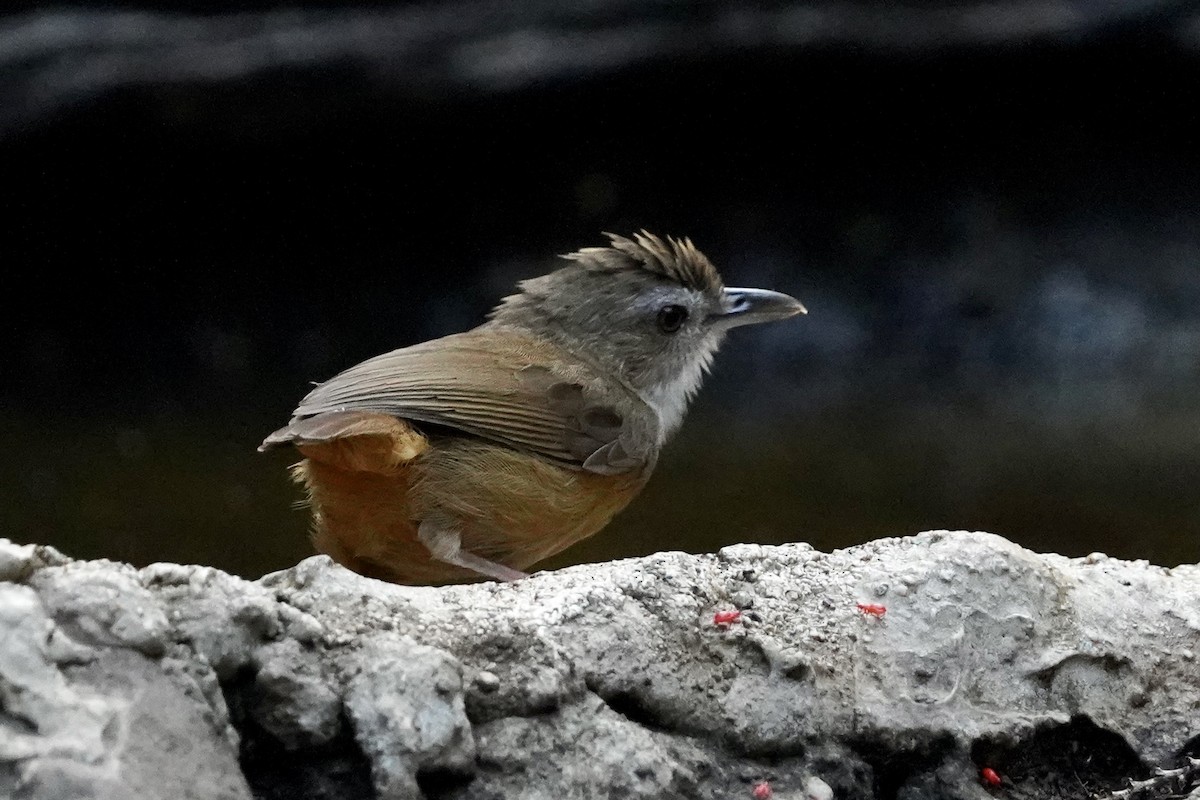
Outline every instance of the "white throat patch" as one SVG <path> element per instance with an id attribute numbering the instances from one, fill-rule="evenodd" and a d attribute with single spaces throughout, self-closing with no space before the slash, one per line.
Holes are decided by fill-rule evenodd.
<path id="1" fill-rule="evenodd" d="M 720 340 L 715 340 L 706 348 L 695 356 L 673 380 L 657 385 L 645 391 L 643 398 L 657 413 L 659 420 L 659 431 L 658 442 L 659 446 L 681 425 L 689 403 L 698 390 L 703 378 L 710 368 L 714 356 L 720 344 Z"/>

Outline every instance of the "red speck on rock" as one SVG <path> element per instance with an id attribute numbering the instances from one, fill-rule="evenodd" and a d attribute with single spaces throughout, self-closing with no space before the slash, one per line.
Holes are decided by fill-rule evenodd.
<path id="1" fill-rule="evenodd" d="M 727 626 L 735 622 L 740 621 L 741 615 L 741 610 L 727 610 L 716 612 L 713 617 L 713 624 L 719 626 Z"/>
<path id="2" fill-rule="evenodd" d="M 855 604 L 862 613 L 878 618 L 882 618 L 887 612 L 886 605 L 871 603 L 862 603 L 860 602 Z"/>

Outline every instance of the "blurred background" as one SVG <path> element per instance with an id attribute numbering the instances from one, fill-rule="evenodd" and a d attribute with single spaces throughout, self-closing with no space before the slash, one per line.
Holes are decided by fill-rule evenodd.
<path id="1" fill-rule="evenodd" d="M 55 545 L 78 557 L 203 562 L 253 577 L 311 554 L 285 454 L 254 452 L 314 382 L 378 352 L 472 327 L 515 282 L 553 267 L 553 254 L 601 243 L 601 230 L 690 235 L 734 285 L 768 286 L 801 297 L 811 314 L 787 323 L 735 332 L 647 491 L 604 532 L 553 560 L 551 566 L 677 549 L 703 553 L 733 542 L 806 541 L 825 549 L 938 527 L 990 530 L 1037 550 L 1079 555 L 1095 551 L 1171 565 L 1200 558 L 1200 3 L 1035 0 L 1020 3 L 732 2 L 495 2 L 211 3 L 10 4 L 0 17 L 0 452 L 0 536 Z"/>

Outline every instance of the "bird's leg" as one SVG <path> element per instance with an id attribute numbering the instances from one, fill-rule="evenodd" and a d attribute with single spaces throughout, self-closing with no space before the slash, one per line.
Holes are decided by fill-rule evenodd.
<path id="1" fill-rule="evenodd" d="M 503 565 L 488 560 L 462 549 L 460 533 L 451 526 L 435 520 L 425 519 L 418 525 L 418 538 L 427 548 L 435 560 L 458 566 L 499 581 L 510 582 L 526 578 L 527 574 Z"/>

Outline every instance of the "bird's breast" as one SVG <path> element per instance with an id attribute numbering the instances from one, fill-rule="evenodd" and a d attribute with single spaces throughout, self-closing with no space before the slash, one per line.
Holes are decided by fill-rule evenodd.
<path id="1" fill-rule="evenodd" d="M 618 475 L 601 475 L 561 465 L 512 448 L 472 439 L 448 437 L 432 441 L 430 449 L 413 463 L 410 496 L 411 507 L 416 515 L 439 514 L 457 520 L 462 526 L 463 546 L 479 555 L 521 569 L 599 531 L 640 492 L 650 474 L 653 464 Z"/>

